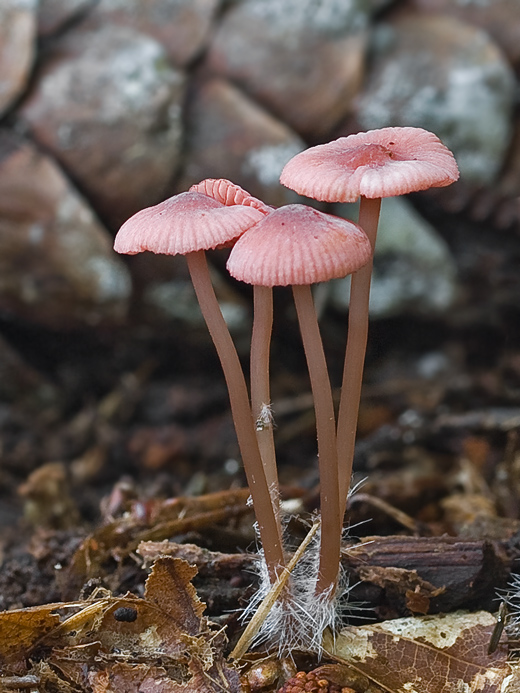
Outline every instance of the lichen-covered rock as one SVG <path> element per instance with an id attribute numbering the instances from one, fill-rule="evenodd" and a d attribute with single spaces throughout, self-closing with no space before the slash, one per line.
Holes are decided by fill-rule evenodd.
<path id="1" fill-rule="evenodd" d="M 35 50 L 36 26 L 36 0 L 1 0 L 0 5 L 0 115 L 5 112 L 22 93 L 26 86 L 34 58 Z"/>
<path id="2" fill-rule="evenodd" d="M 89 207 L 53 162 L 30 145 L 16 140 L 4 131 L 0 135 L 0 309 L 13 316 L 55 329 L 117 323 L 124 319 L 130 298 L 131 284 L 127 270 L 118 256 L 113 253 L 111 239 L 95 217 Z"/>
<path id="3" fill-rule="evenodd" d="M 374 261 L 374 268 L 370 298 L 370 316 L 375 319 L 387 318 L 402 315 L 416 315 L 429 316 L 441 314 L 450 308 L 457 295 L 457 270 L 455 261 L 446 244 L 431 225 L 422 218 L 404 198 L 389 198 L 383 200 Z M 348 308 L 348 280 L 338 280 L 333 284 L 332 297 L 336 306 L 342 309 Z M 343 212 L 348 214 L 353 206 L 344 206 Z"/>
<path id="4" fill-rule="evenodd" d="M 454 153 L 463 177 L 479 183 L 488 183 L 493 180 L 501 166 L 511 137 L 511 116 L 514 99 L 515 83 L 512 71 L 501 52 L 483 31 L 445 16 L 415 16 L 411 15 L 379 26 L 374 34 L 372 67 L 359 104 L 358 118 L 363 128 L 369 129 L 390 126 L 419 126 L 435 132 Z"/>
<path id="5" fill-rule="evenodd" d="M 513 65 L 520 66 L 520 6 L 517 0 L 468 0 L 455 2 L 451 0 L 411 0 L 411 6 L 415 9 L 428 13 L 440 13 L 456 17 L 464 21 L 479 27 L 486 31 L 502 49 Z"/>
<path id="6" fill-rule="evenodd" d="M 429 196 L 447 212 L 451 214 L 458 213 L 477 223 L 485 223 L 486 227 L 491 230 L 520 229 L 520 117 L 517 116 L 513 123 L 514 134 L 508 150 L 507 157 L 498 177 L 491 186 L 474 185 L 467 181 L 460 181 L 454 186 L 429 191 Z"/>
<path id="7" fill-rule="evenodd" d="M 98 0 L 39 0 L 38 5 L 38 33 L 42 36 L 47 36 L 61 29 L 63 25 L 75 18 L 95 5 Z"/>
<path id="8" fill-rule="evenodd" d="M 227 13 L 216 32 L 208 53 L 208 63 L 211 69 L 236 83 L 256 100 L 304 136 L 323 137 L 351 112 L 354 99 L 359 91 L 363 75 L 366 35 L 365 30 L 369 16 L 367 7 L 382 3 L 370 2 L 342 3 L 337 0 L 324 0 L 320 3 L 303 0 L 296 2 L 292 0 L 249 0 L 238 5 Z"/>
<path id="9" fill-rule="evenodd" d="M 193 90 L 191 100 L 187 106 L 186 165 L 177 187 L 178 193 L 205 178 L 228 178 L 270 205 L 282 205 L 295 200 L 295 195 L 279 185 L 279 175 L 286 162 L 305 147 L 304 143 L 292 130 L 269 114 L 235 87 L 220 78 L 200 81 Z"/>
<path id="10" fill-rule="evenodd" d="M 115 228 L 139 209 L 159 201 L 178 164 L 182 127 L 181 113 L 185 79 L 183 73 L 171 67 L 164 49 L 158 42 L 129 28 L 106 25 L 95 30 L 84 26 L 69 32 L 54 45 L 54 49 L 43 65 L 30 95 L 22 107 L 21 114 L 37 141 L 53 154 L 79 184 L 103 219 Z"/>
<path id="11" fill-rule="evenodd" d="M 121 25 L 129 26 L 154 38 L 162 44 L 172 62 L 178 66 L 184 66 L 192 61 L 202 50 L 206 42 L 221 0 L 141 0 L 103 0 L 97 6 L 91 18 L 102 23 L 108 21 Z"/>
<path id="12" fill-rule="evenodd" d="M 340 35 L 367 28 L 370 19 L 377 11 L 390 4 L 391 0 L 239 0 L 237 4 L 248 7 L 247 11 L 251 17 L 259 17 L 269 23 L 276 24 L 280 35 L 284 34 L 288 39 L 296 32 L 303 30 L 310 30 L 329 35 Z"/>
<path id="13" fill-rule="evenodd" d="M 144 287 L 139 302 L 135 308 L 135 314 L 150 324 L 160 325 L 163 331 L 167 325 L 182 323 L 193 329 L 207 330 L 190 278 L 186 274 L 185 261 L 183 257 L 170 257 L 161 259 L 157 256 L 151 256 L 141 263 L 138 276 Z M 213 284 L 224 318 L 230 330 L 236 333 L 244 332 L 245 326 L 249 327 L 249 308 L 240 296 L 230 286 L 221 273 L 210 266 Z M 165 270 L 169 267 L 170 271 L 167 277 Z"/>

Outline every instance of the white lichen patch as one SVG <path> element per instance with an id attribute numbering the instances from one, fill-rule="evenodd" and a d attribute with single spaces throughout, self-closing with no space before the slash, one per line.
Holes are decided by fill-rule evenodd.
<path id="1" fill-rule="evenodd" d="M 36 10 L 38 4 L 38 0 L 3 0 L 4 7 L 0 6 L 0 10 L 7 10 L 11 9 L 32 11 Z"/>
<path id="2" fill-rule="evenodd" d="M 463 631 L 480 626 L 494 625 L 495 621 L 493 615 L 487 612 L 470 613 L 454 612 L 455 613 L 420 618 L 414 617 L 391 620 L 378 624 L 378 631 L 394 634 L 397 639 L 404 638 L 425 642 L 440 650 L 446 649 L 454 646 Z"/>
<path id="3" fill-rule="evenodd" d="M 373 59 L 371 72 L 359 106 L 359 118 L 363 128 L 369 129 L 390 126 L 419 126 L 435 132 L 454 153 L 462 175 L 476 182 L 487 183 L 493 180 L 501 166 L 511 138 L 511 116 L 515 95 L 515 83 L 513 71 L 500 51 L 485 32 L 454 19 L 440 16 L 415 18 L 404 21 L 379 25 L 374 34 L 372 42 Z"/>
<path id="4" fill-rule="evenodd" d="M 181 280 L 173 280 L 149 284 L 144 291 L 143 296 L 143 303 L 169 319 L 176 319 L 185 322 L 193 327 L 200 327 L 204 326 L 204 321 L 190 282 Z"/>
<path id="5" fill-rule="evenodd" d="M 402 198 L 391 198 L 383 200 L 377 240 L 370 297 L 370 313 L 372 318 L 379 319 L 404 314 L 429 315 L 442 312 L 450 308 L 457 297 L 458 287 L 456 263 L 446 243 L 432 226 L 419 215 L 408 201 Z M 331 297 L 336 306 L 341 309 L 347 309 L 349 298 L 349 278 L 332 281 Z M 340 215 L 357 221 L 357 212 L 352 205 L 344 205 L 339 209 Z"/>
<path id="6" fill-rule="evenodd" d="M 274 25 L 281 31 L 291 31 L 312 30 L 334 35 L 363 30 L 367 25 L 371 14 L 386 4 L 387 0 L 254 0 L 250 3 L 253 13 Z"/>
<path id="7" fill-rule="evenodd" d="M 111 250 L 111 244 L 108 235 L 79 194 L 70 188 L 62 197 L 56 211 L 56 224 L 53 231 L 55 248 L 64 273 L 71 288 L 82 298 L 93 304 L 102 305 L 121 302 L 121 310 L 126 304 L 131 294 L 131 281 L 129 273 L 122 261 Z"/>
<path id="8" fill-rule="evenodd" d="M 162 645 L 162 641 L 158 634 L 156 625 L 152 625 L 147 628 L 141 633 L 139 635 L 140 644 L 144 650 L 153 651 L 157 651 L 160 647 Z"/>
<path id="9" fill-rule="evenodd" d="M 45 228 L 43 224 L 39 223 L 33 223 L 28 230 L 27 238 L 28 242 L 31 246 L 40 246 L 43 244 L 45 237 Z"/>
<path id="10" fill-rule="evenodd" d="M 296 140 L 272 145 L 268 144 L 249 150 L 244 159 L 243 169 L 245 174 L 253 173 L 255 176 L 263 185 L 268 186 L 278 185 L 281 172 L 286 163 L 297 154 L 301 152 L 305 147 L 302 141 Z"/>
<path id="11" fill-rule="evenodd" d="M 502 159 L 511 137 L 510 115 L 514 90 L 514 79 L 513 74 L 497 55 L 495 61 L 484 64 L 465 64 L 455 65 L 450 73 L 444 106 L 446 110 L 444 119 L 438 111 L 439 121 L 446 132 L 445 143 L 449 146 L 453 146 L 461 172 L 477 180 L 486 182 L 493 180 L 501 165 Z M 479 35 L 480 51 L 484 54 L 488 38 L 482 31 Z M 472 108 L 468 108 L 467 99 L 471 96 Z M 451 127 L 453 134 L 447 135 Z"/>
<path id="12" fill-rule="evenodd" d="M 158 94 L 164 94 L 171 82 L 180 82 L 182 78 L 179 72 L 168 67 L 167 56 L 161 45 L 152 39 L 139 35 L 133 35 L 132 42 L 125 43 L 120 46 L 118 51 L 112 54 L 109 73 L 112 81 L 122 101 L 120 106 L 132 110 L 139 111 L 148 103 L 156 101 Z"/>
<path id="13" fill-rule="evenodd" d="M 194 327 L 203 327 L 205 323 L 191 283 L 183 280 L 172 280 L 149 284 L 144 292 L 143 299 L 144 303 L 166 319 L 182 321 Z M 225 321 L 228 327 L 232 332 L 241 330 L 247 322 L 248 313 L 245 307 L 239 303 L 234 303 L 230 301 L 218 300 Z"/>
<path id="14" fill-rule="evenodd" d="M 497 658 L 490 667 L 485 653 L 488 645 L 490 628 L 496 621 L 489 612 L 468 613 L 460 611 L 450 614 L 402 618 L 375 624 L 371 626 L 347 627 L 336 636 L 336 642 L 326 642 L 326 651 L 339 661 L 354 666 L 378 683 L 389 683 L 388 689 L 400 693 L 422 693 L 426 691 L 462 693 L 476 693 L 480 691 L 500 691 L 504 680 L 511 672 L 509 665 Z"/>
<path id="15" fill-rule="evenodd" d="M 518 680 L 519 676 L 518 673 L 513 672 L 511 675 L 506 677 L 503 681 L 500 689 L 500 693 L 506 693 L 508 692 L 513 693 L 514 689 L 510 687 L 513 682 Z"/>
<path id="16" fill-rule="evenodd" d="M 98 104 L 96 115 L 97 121 L 109 124 L 127 120 L 131 115 L 138 116 L 144 126 L 159 105 L 164 104 L 166 109 L 171 100 L 177 98 L 184 86 L 185 78 L 183 73 L 171 67 L 165 50 L 157 41 L 129 28 L 108 26 L 98 31 L 83 35 L 79 44 L 83 49 L 47 73 L 41 81 L 39 86 L 44 103 L 56 110 L 74 104 L 78 107 L 83 104 L 90 110 L 94 102 Z M 64 131 L 59 135 L 65 140 L 71 137 L 71 132 Z"/>
<path id="17" fill-rule="evenodd" d="M 377 652 L 374 648 L 372 642 L 375 632 L 368 627 L 351 631 L 346 630 L 341 632 L 341 652 L 347 652 L 355 661 L 362 662 L 366 662 L 367 660 L 376 658 L 379 656 Z"/>
<path id="18" fill-rule="evenodd" d="M 86 272 L 88 272 L 93 283 L 93 294 L 99 303 L 108 303 L 113 301 L 126 300 L 129 298 L 131 291 L 131 278 L 125 266 L 119 262 L 115 262 L 113 258 L 99 255 L 89 258 L 86 264 Z"/>

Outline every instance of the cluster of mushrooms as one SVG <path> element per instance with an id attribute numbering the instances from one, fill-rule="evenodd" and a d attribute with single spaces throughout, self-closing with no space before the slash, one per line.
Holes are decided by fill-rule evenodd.
<path id="1" fill-rule="evenodd" d="M 227 180 L 205 180 L 186 191 L 135 215 L 122 226 L 115 239 L 115 251 L 132 255 L 147 250 L 158 254 L 185 254 L 199 304 L 220 359 L 227 384 L 235 428 L 258 525 L 268 585 L 274 583 L 288 563 L 283 540 L 269 386 L 269 353 L 273 315 L 272 288 L 291 285 L 308 367 L 315 408 L 319 461 L 321 526 L 315 574 L 306 578 L 304 586 L 288 586 L 278 604 L 277 628 L 270 627 L 269 637 L 280 638 L 292 619 L 301 644 L 319 643 L 324 627 L 336 625 L 334 604 L 338 594 L 341 539 L 351 475 L 368 328 L 369 293 L 381 198 L 452 184 L 460 175 L 453 155 L 433 133 L 413 127 L 393 127 L 356 134 L 305 150 L 289 161 L 281 173 L 281 183 L 299 194 L 325 202 L 353 202 L 360 198 L 359 225 L 298 203 L 274 209 Z M 337 423 L 328 372 L 311 290 L 312 284 L 352 275 L 345 364 Z M 250 385 L 248 389 L 238 355 L 216 299 L 205 256 L 205 250 L 231 246 L 227 269 L 234 278 L 254 286 L 254 313 L 250 357 Z"/>

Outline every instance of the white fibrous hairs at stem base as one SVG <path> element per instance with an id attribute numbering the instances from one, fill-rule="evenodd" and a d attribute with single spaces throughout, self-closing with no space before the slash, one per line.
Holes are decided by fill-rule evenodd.
<path id="1" fill-rule="evenodd" d="M 320 531 L 318 530 L 290 575 L 285 589 L 280 597 L 271 608 L 253 641 L 254 646 L 264 646 L 270 651 L 276 651 L 280 657 L 290 655 L 293 650 L 313 652 L 320 656 L 322 652 L 322 633 L 328 627 L 335 633 L 343 623 L 343 614 L 351 608 L 343 605 L 350 588 L 345 572 L 340 570 L 338 585 L 334 594 L 329 593 L 315 594 L 315 588 L 319 564 Z M 258 564 L 259 588 L 242 614 L 241 620 L 245 622 L 250 620 L 270 591 L 271 585 L 264 557 L 260 550 Z"/>
<path id="2" fill-rule="evenodd" d="M 500 592 L 500 597 L 506 606 L 506 613 L 504 616 L 505 624 L 503 629 L 507 635 L 507 639 L 511 644 L 510 652 L 518 654 L 520 651 L 520 574 L 512 574 L 510 581 L 506 590 Z"/>

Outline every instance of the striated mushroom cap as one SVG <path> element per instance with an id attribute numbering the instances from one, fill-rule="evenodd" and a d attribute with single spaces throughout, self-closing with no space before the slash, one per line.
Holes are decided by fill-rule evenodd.
<path id="1" fill-rule="evenodd" d="M 154 253 L 173 255 L 211 249 L 230 243 L 258 221 L 264 218 L 264 214 L 252 206 L 242 205 L 227 206 L 207 195 L 199 192 L 184 192 L 139 212 L 126 221 L 116 235 L 114 246 L 117 253 L 136 254 L 147 250 Z"/>
<path id="2" fill-rule="evenodd" d="M 444 187 L 456 181 L 460 175 L 452 152 L 432 133 L 421 128 L 407 127 L 389 127 L 343 137 L 329 143 L 310 148 L 298 154 L 285 165 L 280 178 L 282 184 L 298 193 L 318 200 L 332 202 L 354 202 L 358 197 L 377 198 L 396 196 L 435 187 Z"/>
<path id="3" fill-rule="evenodd" d="M 368 262 L 371 256 L 370 242 L 362 229 L 353 223 L 303 205 L 294 204 L 282 207 L 273 211 L 243 235 L 235 244 L 228 259 L 227 268 L 230 274 L 237 279 L 258 286 L 278 286 L 310 284 L 344 276 L 356 271 Z"/>
<path id="4" fill-rule="evenodd" d="M 203 181 L 190 187 L 189 192 L 198 192 L 209 196 L 227 206 L 234 205 L 242 205 L 251 206 L 261 211 L 266 214 L 271 212 L 273 208 L 269 206 L 259 199 L 253 196 L 241 187 L 227 179 L 204 179 Z"/>

